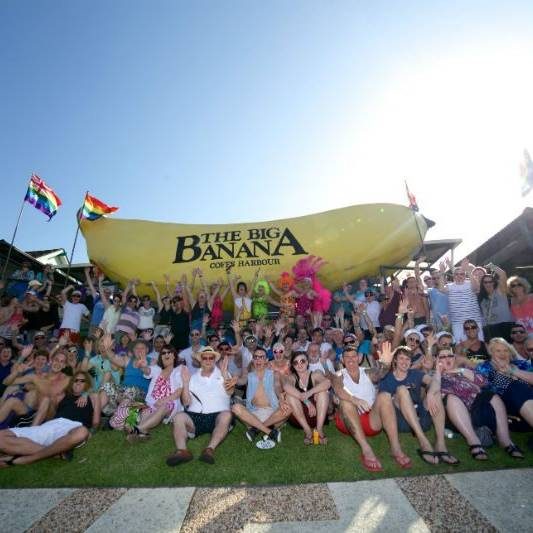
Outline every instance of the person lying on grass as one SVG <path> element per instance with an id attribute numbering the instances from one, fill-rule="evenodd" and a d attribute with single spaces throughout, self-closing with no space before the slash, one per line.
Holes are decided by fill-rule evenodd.
<path id="1" fill-rule="evenodd" d="M 253 354 L 253 371 L 244 376 L 247 383 L 247 392 L 246 407 L 237 403 L 232 406 L 232 411 L 247 427 L 246 436 L 250 442 L 254 442 L 259 431 L 265 434 L 263 441 L 258 442 L 258 447 L 270 448 L 281 441 L 281 434 L 279 427 L 290 417 L 291 409 L 286 399 L 281 383 L 280 374 L 268 368 L 268 362 L 266 350 L 262 348 L 256 348 Z"/>
<path id="2" fill-rule="evenodd" d="M 348 345 L 344 348 L 341 360 L 344 367 L 341 371 L 330 377 L 335 394 L 338 400 L 338 408 L 335 419 L 337 428 L 343 433 L 350 435 L 354 438 L 361 448 L 361 463 L 366 470 L 372 472 L 383 471 L 382 465 L 375 455 L 367 439 L 380 433 L 382 428 L 386 430 L 391 445 L 393 457 L 402 468 L 407 468 L 411 466 L 411 460 L 402 452 L 399 441 L 396 421 L 391 403 L 387 402 L 384 394 L 377 395 L 375 386 L 386 374 L 389 370 L 392 358 L 391 344 L 384 341 L 379 360 L 379 366 L 368 369 L 359 366 L 363 357 L 357 353 L 357 347 Z"/>
<path id="3" fill-rule="evenodd" d="M 202 452 L 199 459 L 207 464 L 215 464 L 214 451 L 227 435 L 232 418 L 230 407 L 230 399 L 238 378 L 232 378 L 228 371 L 228 359 L 224 357 L 219 369 L 216 364 L 220 358 L 220 354 L 207 345 L 194 355 L 201 369 L 190 377 L 189 373 L 182 375 L 183 386 L 182 401 L 187 410 L 176 414 L 173 423 L 173 435 L 176 446 L 176 452 L 166 458 L 167 466 L 175 466 L 192 460 L 193 456 L 186 446 L 187 439 L 206 433 L 212 434 L 208 445 Z"/>
<path id="4" fill-rule="evenodd" d="M 328 391 L 330 387 L 330 381 L 319 371 L 312 372 L 308 369 L 309 364 L 306 352 L 294 352 L 290 358 L 291 374 L 283 378 L 283 387 L 286 394 L 286 398 L 292 411 L 289 421 L 296 427 L 304 429 L 304 444 L 308 445 L 313 443 L 312 435 L 314 427 L 318 430 L 320 444 L 327 444 L 327 439 L 323 432 L 323 427 L 327 413 L 329 398 Z"/>
<path id="5" fill-rule="evenodd" d="M 460 463 L 457 459 L 448 453 L 444 436 L 445 422 L 445 412 L 437 381 L 433 381 L 430 376 L 419 370 L 411 369 L 411 350 L 405 346 L 400 346 L 393 351 L 391 371 L 379 383 L 379 393 L 384 395 L 383 402 L 387 402 L 394 406 L 394 412 L 400 432 L 413 432 L 421 446 L 417 451 L 422 460 L 429 464 L 437 465 L 441 460 L 445 463 L 454 465 Z M 435 451 L 425 434 L 425 432 L 433 425 L 435 429 L 436 437 Z M 424 400 L 422 398 L 421 387 L 431 385 Z"/>
<path id="6" fill-rule="evenodd" d="M 472 457 L 477 460 L 487 460 L 488 456 L 475 429 L 485 427 L 497 435 L 500 444 L 511 457 L 520 459 L 524 457 L 522 451 L 510 439 L 506 407 L 501 398 L 489 390 L 483 390 L 487 382 L 483 376 L 467 368 L 457 368 L 457 356 L 449 349 L 445 348 L 438 351 L 436 359 L 435 380 L 440 386 L 440 391 L 446 404 L 446 411 L 450 420 L 457 430 L 463 435 L 469 446 Z"/>
<path id="7" fill-rule="evenodd" d="M 87 392 L 90 388 L 90 376 L 84 372 L 75 372 L 67 393 L 58 404 L 55 418 L 37 426 L 5 429 L 0 431 L 0 451 L 9 455 L 0 458 L 0 467 L 15 465 L 31 464 L 39 460 L 59 455 L 64 459 L 72 460 L 72 449 L 87 440 L 89 436 L 89 428 L 97 428 L 100 421 L 100 407 L 97 393 L 87 396 Z"/>

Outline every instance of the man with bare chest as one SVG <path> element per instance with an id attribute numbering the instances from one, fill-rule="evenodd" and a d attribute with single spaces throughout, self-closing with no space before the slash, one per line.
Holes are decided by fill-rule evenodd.
<path id="1" fill-rule="evenodd" d="M 246 407 L 239 404 L 233 405 L 232 411 L 248 428 L 245 435 L 251 442 L 255 441 L 259 431 L 264 433 L 263 442 L 269 441 L 265 448 L 271 447 L 281 440 L 281 434 L 278 428 L 287 420 L 291 413 L 291 409 L 286 401 L 279 378 L 278 374 L 269 369 L 266 351 L 262 348 L 256 348 L 253 353 L 252 359 L 255 371 L 244 375 L 240 378 L 247 381 L 247 394 Z"/>
<path id="2" fill-rule="evenodd" d="M 34 426 L 41 424 L 53 415 L 58 404 L 61 400 L 70 382 L 70 377 L 62 372 L 67 363 L 66 355 L 62 352 L 57 352 L 52 358 L 49 372 L 45 374 L 30 374 L 16 378 L 12 384 L 33 384 L 39 396 L 38 403 L 38 408 L 32 424 Z"/>

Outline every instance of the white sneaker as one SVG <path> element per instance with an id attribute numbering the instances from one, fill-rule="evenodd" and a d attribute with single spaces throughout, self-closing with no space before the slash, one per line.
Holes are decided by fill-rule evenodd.
<path id="1" fill-rule="evenodd" d="M 269 439 L 266 435 L 255 444 L 257 448 L 265 450 L 274 448 L 276 444 L 273 440 Z"/>

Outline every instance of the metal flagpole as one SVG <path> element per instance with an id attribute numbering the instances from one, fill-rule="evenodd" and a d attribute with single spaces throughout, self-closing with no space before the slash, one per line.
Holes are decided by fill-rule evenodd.
<path id="1" fill-rule="evenodd" d="M 78 211 L 76 215 L 77 221 L 77 227 L 73 244 L 71 252 L 68 266 L 66 274 L 65 283 L 64 287 L 66 287 L 69 282 L 70 273 L 72 264 L 73 256 L 75 249 L 80 229 L 80 224 L 83 207 L 85 203 L 86 198 L 88 194 L 87 190 L 84 198 L 84 202 L 81 207 Z"/>
<path id="2" fill-rule="evenodd" d="M 5 263 L 2 271 L 2 275 L 1 279 L 5 282 L 6 280 L 5 276 L 6 274 L 7 268 L 12 251 L 14 242 L 18 228 L 22 213 L 25 206 L 26 200 L 26 196 L 25 194 L 20 210 L 17 220 L 15 228 L 13 234 Z"/>

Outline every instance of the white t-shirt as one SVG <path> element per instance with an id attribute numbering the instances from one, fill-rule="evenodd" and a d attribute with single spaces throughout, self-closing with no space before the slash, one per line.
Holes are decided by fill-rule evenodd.
<path id="1" fill-rule="evenodd" d="M 143 376 L 147 379 L 151 379 L 145 400 L 147 405 L 152 408 L 155 404 L 156 400 L 153 396 L 153 390 L 162 370 L 158 365 L 153 365 L 149 367 L 150 371 L 150 374 Z M 178 389 L 182 388 L 183 384 L 181 374 L 181 367 L 175 367 L 169 377 L 171 392 L 173 393 Z M 172 412 L 173 413 L 184 410 L 179 399 L 174 401 L 174 408 Z"/>
<path id="2" fill-rule="evenodd" d="M 80 303 L 75 304 L 69 301 L 65 301 L 63 305 L 63 319 L 60 328 L 63 329 L 69 329 L 76 332 L 80 332 L 80 327 L 82 316 L 89 316 L 90 312 L 84 304 Z"/>
<path id="3" fill-rule="evenodd" d="M 352 396 L 365 401 L 371 406 L 374 404 L 376 396 L 376 390 L 374 385 L 368 376 L 367 377 L 366 369 L 360 367 L 359 372 L 360 375 L 358 384 L 354 382 L 346 369 L 342 369 L 340 373 L 343 376 L 344 390 Z"/>
<path id="4" fill-rule="evenodd" d="M 138 308 L 139 317 L 138 330 L 150 329 L 154 329 L 154 323 L 155 309 L 152 307 L 146 308 L 142 306 Z"/>
<path id="5" fill-rule="evenodd" d="M 122 311 L 121 308 L 115 309 L 115 306 L 110 306 L 105 310 L 100 326 L 106 333 L 115 334 L 116 326 L 119 320 Z"/>
<path id="6" fill-rule="evenodd" d="M 187 409 L 192 412 L 206 414 L 230 410 L 230 397 L 226 392 L 224 388 L 224 379 L 218 367 L 215 367 L 210 376 L 202 376 L 201 371 L 196 372 L 190 379 L 189 388 L 191 395 L 191 403 Z"/>
<path id="7" fill-rule="evenodd" d="M 199 351 L 203 347 L 200 345 L 195 349 L 191 346 L 188 347 L 179 352 L 179 357 L 185 360 L 186 365 L 191 375 L 199 371 L 199 367 L 193 365 L 193 354 Z"/>
<path id="8" fill-rule="evenodd" d="M 312 371 L 319 371 L 325 374 L 324 366 L 323 366 L 322 362 L 318 362 L 316 363 L 309 363 L 309 370 Z M 335 371 L 332 361 L 329 358 L 324 361 L 329 372 L 334 373 Z"/>
<path id="9" fill-rule="evenodd" d="M 380 304 L 376 301 L 370 301 L 366 307 L 366 313 L 368 316 L 374 327 L 380 327 L 379 317 L 381 309 Z M 369 328 L 364 317 L 361 324 L 361 329 L 369 329 Z"/>

